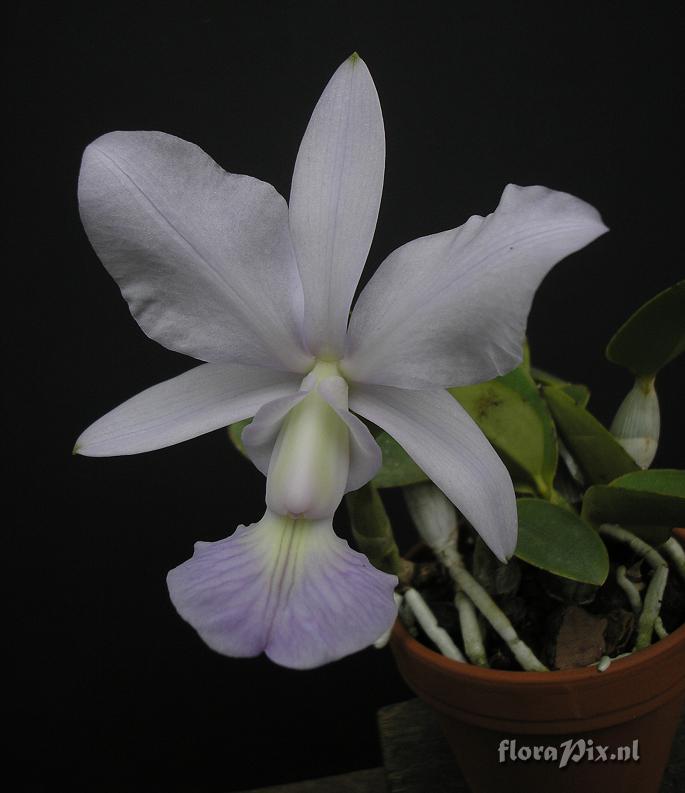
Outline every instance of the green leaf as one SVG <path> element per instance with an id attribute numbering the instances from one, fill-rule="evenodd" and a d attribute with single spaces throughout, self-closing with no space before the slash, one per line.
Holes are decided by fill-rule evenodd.
<path id="1" fill-rule="evenodd" d="M 457 399 L 479 426 L 501 456 L 515 482 L 519 483 L 519 490 L 527 483 L 535 487 L 535 491 L 544 498 L 550 494 L 557 463 L 557 451 L 556 436 L 550 414 L 531 377 L 521 366 L 506 375 L 482 384 L 449 389 L 450 393 Z"/>
<path id="2" fill-rule="evenodd" d="M 557 386 L 572 398 L 575 403 L 585 408 L 589 400 L 590 394 L 588 387 L 582 384 L 575 384 L 565 381 L 558 377 L 543 370 L 535 368 L 531 368 L 530 372 L 535 382 L 545 386 Z"/>
<path id="3" fill-rule="evenodd" d="M 670 537 L 672 528 L 685 525 L 685 471 L 666 469 L 651 469 L 627 474 L 616 479 L 606 486 L 598 485 L 591 487 L 585 495 L 582 512 L 584 518 L 596 525 L 604 523 L 619 524 L 652 544 L 660 544 Z"/>
<path id="4" fill-rule="evenodd" d="M 640 470 L 620 477 L 611 483 L 611 487 L 618 487 L 631 490 L 648 492 L 665 496 L 681 499 L 685 506 L 685 471 L 674 469 L 651 469 L 649 470 Z M 685 522 L 685 513 L 680 519 Z"/>
<path id="5" fill-rule="evenodd" d="M 229 425 L 228 430 L 229 438 L 238 451 L 244 456 L 247 456 L 241 437 L 243 429 L 253 421 L 251 417 Z"/>
<path id="6" fill-rule="evenodd" d="M 609 569 L 609 558 L 605 545 L 595 529 L 575 513 L 540 499 L 517 499 L 519 533 L 515 556 L 526 562 L 556 575 L 576 581 L 600 586 L 606 579 Z"/>
<path id="7" fill-rule="evenodd" d="M 537 494 L 536 489 L 529 483 L 527 482 L 513 481 L 515 493 L 518 495 L 535 497 Z"/>
<path id="8" fill-rule="evenodd" d="M 537 367 L 530 367 L 530 373 L 534 380 L 534 381 L 543 385 L 567 385 L 567 382 L 557 376 Z"/>
<path id="9" fill-rule="evenodd" d="M 579 384 L 569 384 L 561 386 L 561 390 L 566 394 L 571 397 L 576 404 L 582 408 L 586 407 L 589 401 L 590 396 L 590 392 L 586 385 Z"/>
<path id="10" fill-rule="evenodd" d="M 638 470 L 638 466 L 618 442 L 602 424 L 583 407 L 579 405 L 560 387 L 549 386 L 543 389 L 543 395 L 550 409 L 558 430 L 570 452 L 581 468 L 587 480 L 594 484 L 607 484 L 617 477 L 630 472 Z"/>
<path id="11" fill-rule="evenodd" d="M 628 369 L 637 377 L 653 376 L 665 365 L 685 350 L 685 279 L 660 293 L 643 305 L 623 324 L 610 341 L 606 349 L 606 357 L 611 361 Z"/>
<path id="12" fill-rule="evenodd" d="M 381 488 L 405 486 L 428 480 L 424 472 L 392 437 L 383 431 L 374 438 L 381 449 L 382 455 L 382 466 L 372 481 L 376 487 Z"/>

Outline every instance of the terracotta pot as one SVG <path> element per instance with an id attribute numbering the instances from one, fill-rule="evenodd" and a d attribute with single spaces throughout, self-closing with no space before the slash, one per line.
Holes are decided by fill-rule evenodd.
<path id="1" fill-rule="evenodd" d="M 619 791 L 623 793 L 657 793 L 685 701 L 685 625 L 645 650 L 613 662 L 604 673 L 593 667 L 545 673 L 485 669 L 447 659 L 413 639 L 398 620 L 393 629 L 391 647 L 402 676 L 415 693 L 435 710 L 471 793 L 591 793 L 598 791 Z M 562 767 L 565 752 L 576 756 L 584 746 L 582 760 L 569 759 Z M 535 759 L 535 746 L 543 759 L 546 748 L 548 760 Z"/>

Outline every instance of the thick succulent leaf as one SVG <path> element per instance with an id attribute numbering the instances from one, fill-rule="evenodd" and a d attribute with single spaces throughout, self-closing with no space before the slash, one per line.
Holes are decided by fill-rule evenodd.
<path id="1" fill-rule="evenodd" d="M 375 439 L 382 452 L 382 466 L 372 481 L 376 488 L 401 487 L 429 480 L 424 472 L 394 439 L 383 430 Z"/>
<path id="2" fill-rule="evenodd" d="M 673 469 L 654 469 L 650 470 L 638 471 L 620 477 L 611 483 L 611 487 L 617 487 L 632 490 L 652 493 L 681 500 L 685 507 L 685 471 Z M 685 513 L 679 519 L 685 523 Z"/>
<path id="3" fill-rule="evenodd" d="M 569 383 L 558 376 L 537 367 L 530 366 L 530 373 L 536 383 L 546 386 L 559 386 L 566 385 Z"/>
<path id="4" fill-rule="evenodd" d="M 594 484 L 607 484 L 618 476 L 638 470 L 638 466 L 618 442 L 602 424 L 583 407 L 577 404 L 562 388 L 552 386 L 543 388 L 543 395 L 549 407 L 561 437 L 575 460 L 581 468 L 587 480 Z"/>
<path id="5" fill-rule="evenodd" d="M 582 407 L 586 407 L 590 397 L 590 393 L 589 389 L 586 385 L 567 382 L 559 377 L 544 370 L 533 367 L 530 367 L 530 373 L 535 383 L 545 386 L 555 386 L 561 388 L 562 391 L 572 398 L 575 403 Z"/>
<path id="6" fill-rule="evenodd" d="M 651 543 L 659 544 L 669 538 L 672 528 L 685 525 L 685 471 L 666 469 L 652 469 L 630 473 L 616 479 L 607 486 L 598 485 L 590 488 L 585 495 L 582 513 L 584 518 L 597 525 L 604 523 L 619 524 Z"/>
<path id="7" fill-rule="evenodd" d="M 586 385 L 578 384 L 570 384 L 561 386 L 561 390 L 570 397 L 571 397 L 576 404 L 577 405 L 582 408 L 586 408 L 590 397 L 590 392 Z"/>
<path id="8" fill-rule="evenodd" d="M 609 559 L 605 545 L 595 529 L 575 513 L 540 499 L 517 499 L 519 531 L 515 556 L 528 563 L 559 576 L 581 582 L 600 586 L 606 579 L 609 568 Z"/>
<path id="9" fill-rule="evenodd" d="M 632 315 L 615 334 L 607 346 L 606 355 L 609 360 L 628 369 L 636 376 L 653 376 L 665 365 L 685 350 L 685 279 L 665 290 L 647 302 Z"/>
<path id="10" fill-rule="evenodd" d="M 551 493 L 557 460 L 556 436 L 551 416 L 532 379 L 522 366 L 506 375 L 479 385 L 448 389 L 473 418 L 496 449 L 507 466 L 514 482 L 531 483 L 539 495 L 546 497 Z"/>

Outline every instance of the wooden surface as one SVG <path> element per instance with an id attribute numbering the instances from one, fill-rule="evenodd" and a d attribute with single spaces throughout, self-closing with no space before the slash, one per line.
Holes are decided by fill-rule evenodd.
<path id="1" fill-rule="evenodd" d="M 384 767 L 354 772 L 342 775 L 242 792 L 247 793 L 469 793 L 432 711 L 417 698 L 382 708 L 377 715 Z M 683 793 L 685 789 L 685 718 L 680 725 L 660 793 Z"/>
<path id="2" fill-rule="evenodd" d="M 379 709 L 378 720 L 384 763 L 389 793 L 469 793 L 457 767 L 435 717 L 431 710 L 417 698 Z"/>

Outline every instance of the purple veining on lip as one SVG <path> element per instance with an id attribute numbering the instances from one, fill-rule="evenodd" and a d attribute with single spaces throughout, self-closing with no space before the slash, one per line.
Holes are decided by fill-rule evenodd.
<path id="1" fill-rule="evenodd" d="M 181 616 L 194 627 L 212 649 L 231 656 L 246 657 L 264 652 L 277 663 L 296 668 L 311 668 L 359 650 L 369 645 L 393 623 L 396 611 L 392 595 L 398 579 L 374 568 L 363 555 L 353 550 L 333 532 L 331 520 L 297 521 L 276 516 L 268 511 L 262 520 L 249 526 L 240 526 L 231 537 L 212 543 L 197 542 L 193 557 L 169 573 L 167 580 L 172 601 Z"/>

